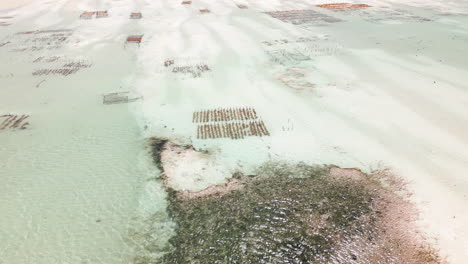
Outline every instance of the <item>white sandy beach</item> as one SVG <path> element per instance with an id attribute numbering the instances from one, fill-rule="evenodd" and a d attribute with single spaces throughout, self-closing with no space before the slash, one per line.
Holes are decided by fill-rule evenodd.
<path id="1" fill-rule="evenodd" d="M 377 3 L 370 1 L 337 1 L 372 5 L 364 10 L 333 11 L 314 6 L 332 1 L 281 0 L 225 0 L 219 1 L 195 0 L 189 5 L 182 5 L 180 1 L 120 0 L 92 0 L 0 1 L 0 20 L 10 25 L 0 28 L 0 114 L 28 114 L 30 126 L 25 130 L 0 130 L 0 216 L 0 238 L 0 263 L 45 263 L 129 263 L 135 253 L 141 251 L 141 239 L 130 234 L 151 215 L 158 212 L 161 216 L 153 231 L 161 249 L 171 235 L 172 227 L 165 214 L 166 200 L 160 184 L 147 180 L 157 175 L 144 148 L 144 139 L 153 136 L 167 137 L 176 142 L 214 153 L 209 175 L 200 171 L 206 164 L 185 162 L 178 165 L 179 188 L 200 190 L 213 184 L 226 182 L 226 176 L 238 169 L 250 174 L 256 166 L 267 160 L 303 161 L 312 164 L 333 164 L 343 167 L 354 167 L 367 171 L 389 168 L 408 181 L 413 200 L 421 211 L 420 227 L 451 264 L 464 264 L 468 256 L 468 76 L 468 5 L 464 1 L 420 0 L 389 0 Z M 192 122 L 192 113 L 203 110 L 252 106 L 264 122 L 271 136 L 241 139 L 197 139 L 197 124 Z M 69 29 L 74 31 L 61 48 L 35 51 L 17 36 L 18 31 Z M 93 65 L 69 76 L 32 76 L 32 72 L 49 64 L 32 63 L 40 56 L 62 56 L 68 61 L 78 58 Z M 128 91 L 143 96 L 142 100 L 130 104 L 102 105 L 102 94 Z M 307 23 L 280 20 L 264 12 L 310 10 L 315 11 Z M 80 21 L 81 12 L 107 10 L 110 17 Z M 144 35 L 140 44 L 124 44 L 128 35 Z M 142 12 L 143 18 L 138 20 L 129 19 L 130 12 Z M 340 19 L 339 23 L 326 21 L 330 18 Z M 176 72 L 183 67 L 193 72 Z M 207 66 L 210 70 L 199 70 L 198 66 Z M 200 13 L 199 9 L 209 9 L 209 13 Z M 236 5 L 247 5 L 245 10 Z"/>

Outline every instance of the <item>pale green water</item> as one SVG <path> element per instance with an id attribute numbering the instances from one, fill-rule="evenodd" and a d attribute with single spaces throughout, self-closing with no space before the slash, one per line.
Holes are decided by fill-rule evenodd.
<path id="1" fill-rule="evenodd" d="M 62 49 L 44 55 L 61 55 L 72 58 L 78 54 L 94 64 L 90 69 L 82 69 L 77 75 L 36 77 L 31 76 L 32 69 L 47 67 L 48 64 L 31 64 L 32 59 L 40 56 L 39 52 L 15 53 L 2 49 L 0 55 L 2 63 L 1 72 L 13 73 L 13 77 L 0 79 L 0 110 L 2 114 L 14 113 L 30 115 L 28 130 L 1 130 L 0 135 L 0 173 L 1 177 L 0 194 L 0 238 L 0 263 L 130 263 L 133 256 L 129 233 L 131 228 L 138 224 L 139 200 L 143 194 L 148 175 L 144 142 L 134 117 L 126 104 L 114 105 L 102 105 L 102 94 L 111 92 L 128 90 L 124 80 L 133 73 L 131 52 L 124 50 L 120 44 L 106 43 L 105 48 Z M 37 88 L 38 83 L 45 79 Z"/>

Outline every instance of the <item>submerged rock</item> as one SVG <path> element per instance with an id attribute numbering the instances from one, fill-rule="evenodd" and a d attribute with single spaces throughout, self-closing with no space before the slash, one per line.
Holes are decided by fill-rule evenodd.
<path id="1" fill-rule="evenodd" d="M 337 263 L 370 263 L 374 264 L 411 263 L 442 263 L 439 257 L 418 232 L 413 224 L 416 210 L 401 194 L 404 189 L 399 179 L 385 172 L 369 175 L 353 169 L 346 169 L 330 166 L 311 166 L 304 164 L 272 163 L 259 167 L 255 176 L 247 176 L 237 173 L 228 184 L 213 186 L 198 192 L 178 191 L 167 186 L 169 205 L 168 209 L 171 216 L 177 224 L 176 235 L 169 240 L 174 250 L 160 258 L 147 263 Z M 161 151 L 152 154 L 161 155 Z"/>
<path id="2" fill-rule="evenodd" d="M 192 192 L 199 191 L 216 184 L 226 183 L 226 179 L 231 178 L 234 168 L 229 168 L 214 154 L 207 151 L 198 151 L 189 145 L 179 145 L 162 138 L 151 138 L 150 141 L 154 162 L 162 172 L 161 176 L 166 186 L 178 190 L 182 191 L 186 190 Z"/>

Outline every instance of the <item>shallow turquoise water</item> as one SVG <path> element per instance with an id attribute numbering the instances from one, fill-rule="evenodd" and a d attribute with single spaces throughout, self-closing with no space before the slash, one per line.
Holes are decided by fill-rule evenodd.
<path id="1" fill-rule="evenodd" d="M 465 258 L 467 213 L 463 211 L 468 183 L 462 172 L 466 169 L 466 91 L 466 45 L 468 41 L 467 17 L 443 15 L 433 10 L 406 8 L 397 20 L 377 12 L 372 22 L 362 15 L 318 10 L 308 1 L 253 1 L 247 10 L 238 9 L 235 2 L 194 1 L 190 7 L 182 7 L 178 1 L 53 1 L 1 12 L 16 16 L 9 27 L 1 27 L 0 42 L 14 41 L 0 49 L 0 114 L 28 114 L 30 124 L 26 130 L 0 130 L 0 238 L 0 263 L 131 263 L 134 255 L 163 254 L 175 225 L 167 218 L 165 195 L 160 183 L 154 179 L 158 174 L 145 148 L 145 136 L 163 136 L 215 152 L 222 165 L 247 172 L 265 160 L 283 159 L 318 164 L 329 163 L 368 170 L 381 166 L 390 166 L 414 183 L 416 201 L 428 206 L 422 209 L 429 230 L 435 234 L 457 263 Z M 195 138 L 196 127 L 191 123 L 192 112 L 221 106 L 228 107 L 251 106 L 259 111 L 273 137 L 247 139 L 243 141 L 199 140 Z M 63 28 L 74 31 L 62 49 L 33 51 L 16 32 L 33 30 Z M 263 11 L 310 9 L 341 18 L 343 22 L 324 25 L 295 25 L 272 18 Z M 69 76 L 31 76 L 37 68 L 55 67 L 76 58 L 93 65 Z M 204 63 L 212 70 L 198 78 L 175 74 L 163 66 L 166 59 L 173 59 L 182 66 Z M 145 99 L 131 104 L 102 105 L 102 94 L 128 91 L 141 93 Z M 110 10 L 110 17 L 100 20 L 82 21 L 77 19 L 83 10 Z M 124 45 L 126 36 L 145 33 L 141 45 Z M 57 63 L 33 63 L 40 56 L 62 56 Z M 214 175 L 196 187 L 222 182 L 224 178 Z M 128 20 L 131 11 L 143 11 L 142 21 Z M 286 81 L 300 78 L 301 90 Z M 422 22 L 411 14 L 437 19 Z M 199 15 L 200 8 L 210 8 L 211 14 Z M 11 52 L 22 45 L 30 49 L 22 52 Z M 313 41 L 305 44 L 299 41 L 303 36 Z M 305 53 L 308 59 L 302 60 L 298 53 Z"/>

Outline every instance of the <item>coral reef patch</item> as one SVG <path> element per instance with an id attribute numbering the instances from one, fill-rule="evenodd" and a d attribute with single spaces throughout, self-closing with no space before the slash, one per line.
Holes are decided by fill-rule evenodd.
<path id="1" fill-rule="evenodd" d="M 313 166 L 302 163 L 292 164 L 284 162 L 268 162 L 258 167 L 254 175 L 244 175 L 240 172 L 235 173 L 227 184 L 211 186 L 204 190 L 195 192 L 174 189 L 166 185 L 169 203 L 168 210 L 170 215 L 177 224 L 176 233 L 169 241 L 174 250 L 160 258 L 141 263 L 337 263 L 383 263 L 388 264 L 411 263 L 444 263 L 430 244 L 418 230 L 414 223 L 417 218 L 417 210 L 409 201 L 403 180 L 386 171 L 366 174 L 356 169 L 345 169 L 334 166 Z M 168 140 L 153 138 L 151 143 L 154 160 L 160 169 L 165 171 L 161 158 Z"/>

